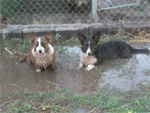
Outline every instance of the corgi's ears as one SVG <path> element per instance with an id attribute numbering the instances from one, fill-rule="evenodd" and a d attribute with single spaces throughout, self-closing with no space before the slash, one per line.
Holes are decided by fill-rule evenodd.
<path id="1" fill-rule="evenodd" d="M 45 35 L 44 34 L 44 38 L 46 38 L 49 43 L 53 41 L 54 32 L 52 31 L 50 32 Z"/>
<path id="2" fill-rule="evenodd" d="M 45 38 L 46 38 L 49 43 L 52 41 L 53 41 L 54 32 L 52 31 L 48 33 L 43 36 Z M 27 34 L 26 36 L 30 43 L 33 44 L 34 44 L 35 38 L 36 40 L 36 35 Z"/>
<path id="3" fill-rule="evenodd" d="M 95 41 L 97 44 L 99 40 L 102 35 L 103 34 L 99 31 L 100 32 L 96 32 L 92 37 Z M 80 41 L 82 45 L 83 43 L 86 38 L 83 34 L 79 33 L 77 33 L 78 38 Z"/>
<path id="4" fill-rule="evenodd" d="M 83 43 L 86 38 L 83 34 L 79 33 L 77 33 L 78 38 L 80 41 L 82 45 Z"/>
<path id="5" fill-rule="evenodd" d="M 34 42 L 36 38 L 36 36 L 35 35 L 27 34 L 26 37 L 32 45 L 33 43 L 34 45 Z"/>
<path id="6" fill-rule="evenodd" d="M 98 43 L 99 40 L 102 35 L 102 33 L 100 31 L 96 33 L 91 37 L 95 40 L 96 43 Z"/>

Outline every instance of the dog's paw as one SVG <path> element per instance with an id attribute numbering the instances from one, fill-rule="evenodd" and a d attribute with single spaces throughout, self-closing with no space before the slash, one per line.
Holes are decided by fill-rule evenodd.
<path id="1" fill-rule="evenodd" d="M 36 72 L 40 72 L 42 70 L 40 69 L 36 69 Z"/>
<path id="2" fill-rule="evenodd" d="M 18 65 L 19 63 L 20 62 L 16 62 L 15 65 Z"/>
<path id="3" fill-rule="evenodd" d="M 95 66 L 93 65 L 88 65 L 85 69 L 85 71 L 89 71 L 93 69 Z"/>
<path id="4" fill-rule="evenodd" d="M 79 66 L 75 69 L 79 70 L 84 66 Z"/>
<path id="5" fill-rule="evenodd" d="M 88 68 L 85 68 L 84 72 L 85 71 L 90 71 L 92 69 Z"/>
<path id="6" fill-rule="evenodd" d="M 83 66 L 83 64 L 81 63 L 79 63 L 79 67 L 78 65 L 77 70 L 80 70 Z"/>
<path id="7" fill-rule="evenodd" d="M 53 69 L 54 72 L 58 72 L 59 70 L 57 67 L 54 71 Z"/>

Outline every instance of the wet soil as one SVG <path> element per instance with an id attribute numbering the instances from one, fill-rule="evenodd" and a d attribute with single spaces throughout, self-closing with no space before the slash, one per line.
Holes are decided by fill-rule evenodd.
<path id="1" fill-rule="evenodd" d="M 25 63 L 24 63 L 17 65 L 14 63 L 18 62 L 14 59 L 6 58 L 2 57 L 1 60 L 0 65 L 1 79 L 0 77 L 1 87 L 1 93 L 0 97 L 2 101 L 3 102 L 8 100 L 8 95 L 12 94 L 10 93 L 19 92 L 16 94 L 21 94 L 29 90 L 36 91 L 49 91 L 58 87 L 59 88 L 70 89 L 74 92 L 72 93 L 77 93 L 81 95 L 87 95 L 93 93 L 98 87 L 102 87 L 109 84 L 110 88 L 115 88 L 119 89 L 123 91 L 139 91 L 141 86 L 142 85 L 149 84 L 150 82 L 150 55 L 140 54 L 134 55 L 132 58 L 128 59 L 118 59 L 108 60 L 103 62 L 96 67 L 96 68 L 89 72 L 84 71 L 84 69 L 79 70 L 75 69 L 79 66 L 78 65 L 80 53 L 81 52 L 80 47 L 76 46 L 73 47 L 69 46 L 64 46 L 66 47 L 61 47 L 65 50 L 62 52 L 56 51 L 56 62 L 58 70 L 53 72 L 49 70 L 48 70 L 41 72 L 36 72 L 33 66 L 29 66 Z M 134 47 L 137 48 L 141 48 L 150 47 L 149 43 L 137 43 L 135 44 L 130 44 Z"/>

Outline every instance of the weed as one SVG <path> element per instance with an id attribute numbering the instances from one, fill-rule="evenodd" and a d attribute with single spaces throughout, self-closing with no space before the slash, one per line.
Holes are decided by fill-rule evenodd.
<path id="1" fill-rule="evenodd" d="M 150 84 L 145 84 L 147 85 L 142 85 L 143 89 L 148 89 L 146 90 L 150 89 Z"/>
<path id="2" fill-rule="evenodd" d="M 95 76 L 95 73 L 97 75 L 101 75 L 102 73 L 103 68 L 104 70 L 103 66 L 98 67 L 97 65 L 92 71 L 92 72 Z"/>
<path id="3" fill-rule="evenodd" d="M 55 45 L 58 46 L 72 46 L 79 45 L 80 44 L 78 38 L 76 36 L 72 36 L 70 39 L 66 39 L 62 38 L 60 34 L 57 33 L 54 38 L 56 43 Z"/>
<path id="4" fill-rule="evenodd" d="M 16 84 L 12 84 L 13 87 L 18 87 L 20 85 Z"/>
<path id="5" fill-rule="evenodd" d="M 54 46 L 54 49 L 60 54 L 64 53 L 66 50 L 66 48 L 59 46 Z"/>
<path id="6" fill-rule="evenodd" d="M 58 33 L 56 33 L 54 38 L 57 40 L 59 40 L 62 36 Z"/>
<path id="7" fill-rule="evenodd" d="M 9 107 L 10 111 L 15 113 L 26 112 L 34 113 L 35 110 L 31 107 L 31 104 L 27 103 L 22 104 L 19 100 L 15 100 Z"/>
<path id="8" fill-rule="evenodd" d="M 2 35 L 2 40 L 5 40 L 7 36 L 6 35 L 4 32 Z"/>
<path id="9" fill-rule="evenodd" d="M 122 73 L 121 74 L 117 75 L 121 77 L 125 75 Z"/>
<path id="10" fill-rule="evenodd" d="M 12 92 L 11 92 L 7 94 L 9 97 L 10 98 L 14 96 L 17 96 L 18 94 L 18 92 L 16 91 Z"/>
<path id="11" fill-rule="evenodd" d="M 150 76 L 150 70 L 147 70 L 143 73 L 145 73 L 145 75 Z"/>

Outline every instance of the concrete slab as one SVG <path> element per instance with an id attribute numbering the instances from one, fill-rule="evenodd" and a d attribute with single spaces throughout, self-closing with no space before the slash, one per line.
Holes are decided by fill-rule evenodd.
<path id="1" fill-rule="evenodd" d="M 55 27 L 55 32 L 59 34 L 62 38 L 69 38 L 73 36 L 78 32 L 85 34 L 88 34 L 89 28 L 90 25 L 88 24 L 61 24 L 63 25 L 59 25 Z"/>
<path id="2" fill-rule="evenodd" d="M 54 33 L 54 27 L 53 27 L 50 25 L 27 25 L 23 26 L 23 30 L 22 30 L 24 38 L 25 37 L 27 37 L 25 36 L 29 34 L 32 35 L 40 36 L 44 35 L 49 32 L 53 31 Z"/>
<path id="3" fill-rule="evenodd" d="M 119 29 L 122 29 L 122 27 L 125 31 L 130 32 L 134 29 L 135 29 L 135 32 L 138 32 L 138 27 L 141 31 L 144 30 L 144 29 L 148 31 L 150 30 L 150 23 L 123 23 L 125 24 L 115 23 L 111 24 L 105 23 L 93 23 L 89 24 L 52 24 L 44 25 L 46 24 L 40 25 L 7 25 L 7 28 L 1 29 L 0 30 L 0 38 L 4 37 L 7 38 L 21 38 L 25 37 L 26 34 L 33 34 L 38 36 L 43 35 L 51 31 L 54 31 L 55 35 L 58 34 L 60 34 L 56 36 L 60 36 L 62 38 L 69 38 L 73 36 L 78 32 L 80 32 L 86 35 L 90 35 L 96 33 L 94 32 L 100 31 L 105 34 L 109 34 L 112 35 L 117 33 Z"/>
<path id="4" fill-rule="evenodd" d="M 0 35 L 1 33 L 0 38 L 4 37 L 2 38 L 22 38 L 22 29 L 23 29 L 22 25 L 7 25 L 7 27 L 3 29 L 0 30 Z"/>

